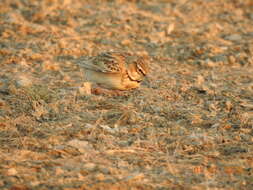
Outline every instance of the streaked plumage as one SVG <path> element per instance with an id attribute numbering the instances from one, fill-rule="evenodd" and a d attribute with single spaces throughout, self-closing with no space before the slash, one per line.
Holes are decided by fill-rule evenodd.
<path id="1" fill-rule="evenodd" d="M 128 90 L 133 89 L 139 87 L 140 83 L 144 78 L 147 74 L 149 70 L 148 66 L 148 62 L 146 58 L 135 55 L 129 53 L 115 52 L 105 52 L 96 56 L 89 58 L 85 60 L 79 61 L 79 65 L 85 70 L 85 75 L 87 80 L 91 82 L 95 83 L 105 88 L 111 89 L 122 90 Z"/>

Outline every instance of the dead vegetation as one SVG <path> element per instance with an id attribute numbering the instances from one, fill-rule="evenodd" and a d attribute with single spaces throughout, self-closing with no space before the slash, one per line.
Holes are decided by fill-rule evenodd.
<path id="1" fill-rule="evenodd" d="M 1 0 L 0 5 L 0 183 L 0 189 L 7 190 L 50 189 L 81 190 L 102 189 L 161 189 L 253 189 L 253 184 L 253 71 L 253 4 L 251 0 L 225 1 L 211 0 L 183 0 L 135 1 L 113 0 L 109 1 L 69 0 L 55 1 L 11 0 Z M 123 50 L 149 56 L 152 60 L 152 71 L 146 81 L 143 82 L 141 88 L 127 93 L 123 96 L 82 95 L 83 73 L 74 62 L 77 57 L 95 55 L 99 52 L 110 49 Z"/>

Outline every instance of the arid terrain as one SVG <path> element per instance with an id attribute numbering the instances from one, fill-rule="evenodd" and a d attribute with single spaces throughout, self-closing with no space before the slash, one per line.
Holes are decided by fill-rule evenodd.
<path id="1" fill-rule="evenodd" d="M 0 190 L 179 190 L 253 190 L 253 0 L 245 0 L 99 0 L 0 0 Z M 130 91 L 118 96 L 88 94 L 84 71 L 74 62 L 77 58 L 97 55 L 102 51 L 117 50 L 136 53 L 141 56 L 149 56 L 151 71 L 138 89 Z"/>

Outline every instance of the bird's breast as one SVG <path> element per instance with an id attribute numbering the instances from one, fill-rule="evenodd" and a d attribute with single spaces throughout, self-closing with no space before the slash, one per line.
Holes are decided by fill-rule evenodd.
<path id="1" fill-rule="evenodd" d="M 105 88 L 111 89 L 124 90 L 128 90 L 133 89 L 139 87 L 140 84 L 138 82 L 134 81 L 133 81 L 126 75 L 125 75 L 118 73 L 106 73 L 89 70 L 86 70 L 85 75 L 86 79 L 91 82 L 95 83 Z"/>

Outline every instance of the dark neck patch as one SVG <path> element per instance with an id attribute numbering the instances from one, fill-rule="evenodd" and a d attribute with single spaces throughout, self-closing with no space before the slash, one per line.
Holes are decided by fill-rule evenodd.
<path id="1" fill-rule="evenodd" d="M 143 76 L 146 76 L 146 73 L 143 72 L 142 67 L 141 69 L 138 65 L 138 63 L 136 63 L 137 71 L 138 69 L 139 73 L 140 71 Z"/>

